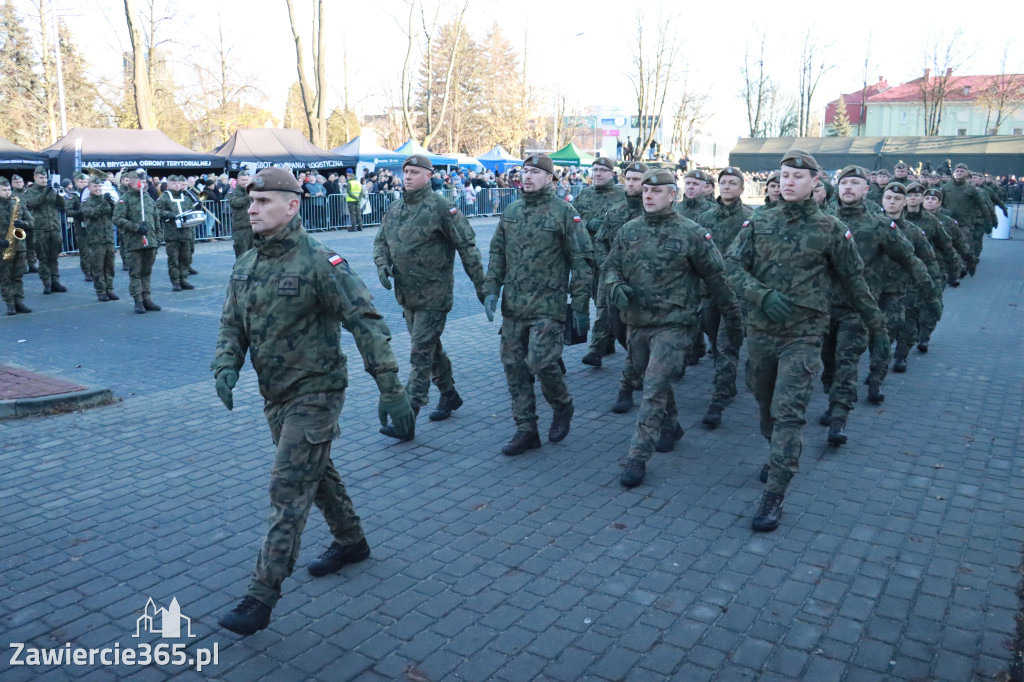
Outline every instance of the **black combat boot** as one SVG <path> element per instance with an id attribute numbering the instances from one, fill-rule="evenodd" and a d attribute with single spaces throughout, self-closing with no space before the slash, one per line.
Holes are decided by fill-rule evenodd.
<path id="1" fill-rule="evenodd" d="M 826 426 L 830 426 L 832 423 L 832 418 L 831 405 L 828 409 L 819 416 L 819 424 Z"/>
<path id="2" fill-rule="evenodd" d="M 33 311 L 25 305 L 21 299 L 15 301 L 14 307 L 16 312 L 19 313 L 27 314 Z"/>
<path id="3" fill-rule="evenodd" d="M 389 437 L 397 439 L 401 442 L 405 442 L 413 440 L 415 436 L 415 420 L 418 416 L 420 408 L 419 406 L 413 407 L 413 428 L 404 436 L 400 436 L 393 424 L 388 424 L 379 429 L 380 433 Z"/>
<path id="4" fill-rule="evenodd" d="M 646 465 L 644 461 L 634 457 L 629 459 L 626 464 L 623 472 L 620 477 L 620 482 L 624 487 L 631 488 L 637 486 L 643 482 L 646 472 Z"/>
<path id="5" fill-rule="evenodd" d="M 513 437 L 502 449 L 502 453 L 509 456 L 516 456 L 522 454 L 528 450 L 536 449 L 540 448 L 542 444 L 539 435 L 536 431 L 517 430 Z"/>
<path id="6" fill-rule="evenodd" d="M 904 356 L 895 356 L 892 369 L 894 373 L 905 373 L 907 370 L 907 358 Z"/>
<path id="7" fill-rule="evenodd" d="M 569 433 L 572 418 L 574 414 L 574 408 L 571 404 L 564 409 L 554 411 L 553 418 L 549 430 L 549 442 L 556 443 L 562 441 Z"/>
<path id="8" fill-rule="evenodd" d="M 612 412 L 620 414 L 627 413 L 634 406 L 633 397 L 633 391 L 620 388 L 617 399 L 612 408 Z"/>
<path id="9" fill-rule="evenodd" d="M 50 295 L 51 293 L 51 288 L 50 284 L 44 283 L 43 286 L 43 292 L 41 292 L 45 295 Z"/>
<path id="10" fill-rule="evenodd" d="M 101 302 L 109 302 L 110 300 L 109 296 L 105 293 L 99 293 L 101 294 L 97 294 L 98 301 Z"/>
<path id="11" fill-rule="evenodd" d="M 674 450 L 676 443 L 684 436 L 685 432 L 683 428 L 677 421 L 670 425 L 663 426 L 655 448 L 656 452 L 669 452 Z"/>
<path id="12" fill-rule="evenodd" d="M 144 295 L 142 301 L 144 306 L 147 311 L 160 311 L 161 307 L 154 303 L 149 296 Z"/>
<path id="13" fill-rule="evenodd" d="M 112 290 L 107 290 L 106 294 L 110 301 L 115 301 L 120 300 L 120 297 Z"/>
<path id="14" fill-rule="evenodd" d="M 431 421 L 442 421 L 448 419 L 452 413 L 463 405 L 463 400 L 454 388 L 450 391 L 442 394 L 436 407 L 428 416 Z"/>
<path id="15" fill-rule="evenodd" d="M 928 353 L 929 347 L 929 340 L 921 340 L 917 345 L 917 349 L 920 353 L 924 354 Z"/>
<path id="16" fill-rule="evenodd" d="M 877 404 L 884 402 L 886 396 L 881 391 L 881 382 L 872 380 L 868 382 L 868 401 L 872 403 Z"/>
<path id="17" fill-rule="evenodd" d="M 838 417 L 832 417 L 827 440 L 829 444 L 837 446 L 846 444 L 847 440 L 847 436 L 845 432 L 846 420 Z"/>
<path id="18" fill-rule="evenodd" d="M 13 315 L 17 314 L 17 310 L 15 309 L 15 305 L 11 303 L 7 303 L 7 315 L 13 316 Z"/>
<path id="19" fill-rule="evenodd" d="M 36 262 L 29 262 L 27 268 L 28 266 L 27 272 L 30 273 L 38 273 L 38 267 Z"/>
<path id="20" fill-rule="evenodd" d="M 84 281 L 87 282 L 93 282 L 93 278 L 91 274 L 85 274 L 84 277 Z"/>
<path id="21" fill-rule="evenodd" d="M 52 292 L 57 293 L 65 293 L 69 290 L 65 287 L 56 280 L 55 279 L 51 281 L 50 288 Z"/>
<path id="22" fill-rule="evenodd" d="M 598 368 L 602 368 L 602 356 L 597 352 L 592 350 L 583 356 L 582 361 L 581 359 L 582 364 Z"/>
<path id="23" fill-rule="evenodd" d="M 765 492 L 762 497 L 759 510 L 752 522 L 752 529 L 759 532 L 769 532 L 773 531 L 778 527 L 782 512 L 782 503 L 784 499 L 784 495 L 776 493 Z"/>
<path id="24" fill-rule="evenodd" d="M 192 290 L 196 287 L 185 279 L 184 278 L 180 283 L 181 289 L 186 290 Z"/>
<path id="25" fill-rule="evenodd" d="M 708 408 L 706 415 L 702 419 L 702 423 L 709 427 L 710 429 L 714 429 L 721 425 L 723 412 L 723 408 L 717 405 L 713 405 Z"/>
<path id="26" fill-rule="evenodd" d="M 252 596 L 245 596 L 235 608 L 220 618 L 218 622 L 220 626 L 240 635 L 247 636 L 266 628 L 269 624 L 272 609 Z"/>
<path id="27" fill-rule="evenodd" d="M 188 273 L 193 276 L 196 275 L 201 274 L 190 265 L 188 267 Z"/>
<path id="28" fill-rule="evenodd" d="M 346 565 L 360 562 L 370 557 L 370 548 L 364 536 L 359 542 L 345 545 L 335 542 L 314 561 L 309 564 L 308 571 L 313 577 L 322 577 L 337 572 Z"/>
<path id="29" fill-rule="evenodd" d="M 182 288 L 180 284 L 176 282 L 172 282 L 172 291 L 177 292 L 181 292 Z"/>
<path id="30" fill-rule="evenodd" d="M 141 297 L 135 297 L 134 304 L 134 311 L 138 314 L 142 314 L 146 313 L 146 309 L 144 305 Z"/>

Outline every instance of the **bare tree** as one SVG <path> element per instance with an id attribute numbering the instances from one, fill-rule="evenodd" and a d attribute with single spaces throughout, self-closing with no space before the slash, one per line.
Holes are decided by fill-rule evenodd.
<path id="1" fill-rule="evenodd" d="M 136 118 L 140 129 L 147 130 L 156 129 L 155 121 L 151 109 L 151 91 L 149 77 L 149 68 L 146 63 L 145 48 L 137 21 L 134 6 L 134 0 L 124 0 L 125 13 L 132 49 L 131 80 L 133 88 Z"/>
<path id="2" fill-rule="evenodd" d="M 986 134 L 998 135 L 1000 129 L 1007 119 L 1015 114 L 1024 103 L 1024 74 L 1018 73 L 1009 73 L 1009 41 L 1004 47 L 999 74 L 991 78 L 984 91 L 978 98 L 978 103 L 986 106 L 987 113 L 985 130 Z M 993 115 L 995 119 L 993 124 Z"/>
<path id="3" fill-rule="evenodd" d="M 671 142 L 671 148 L 681 150 L 684 156 L 690 156 L 693 142 L 694 131 L 713 116 L 705 110 L 711 94 L 707 92 L 698 93 L 690 89 L 684 80 L 673 118 L 673 134 Z"/>
<path id="4" fill-rule="evenodd" d="M 958 28 L 948 40 L 936 39 L 930 34 L 924 44 L 924 59 L 925 63 L 924 76 L 918 80 L 923 108 L 924 132 L 926 136 L 939 136 L 947 97 L 956 86 L 959 79 L 954 73 L 966 67 L 970 48 L 964 42 L 962 30 Z"/>
<path id="5" fill-rule="evenodd" d="M 285 0 L 296 53 L 296 65 L 304 111 L 310 131 L 310 140 L 315 144 L 322 147 L 327 146 L 326 65 L 326 54 L 324 4 L 323 0 L 317 0 L 317 9 L 313 18 L 313 36 L 312 53 L 314 64 L 314 80 L 312 88 L 306 78 L 305 63 L 305 52 L 302 46 L 302 41 L 295 18 L 292 0 Z"/>
<path id="6" fill-rule="evenodd" d="M 759 52 L 753 66 L 750 62 L 749 44 L 745 47 L 744 64 L 742 68 L 743 86 L 740 92 L 740 97 L 745 101 L 748 124 L 749 136 L 752 138 L 765 136 L 765 119 L 773 89 L 770 77 L 766 74 L 764 61 L 766 42 L 766 34 L 761 32 Z"/>
<path id="7" fill-rule="evenodd" d="M 807 136 L 812 126 L 813 114 L 813 99 L 820 80 L 826 73 L 835 68 L 835 64 L 826 64 L 827 55 L 831 53 L 832 44 L 821 44 L 812 36 L 811 29 L 807 29 L 804 38 L 801 49 L 797 131 L 799 136 Z"/>
<path id="8" fill-rule="evenodd" d="M 872 33 L 869 31 L 866 44 L 862 84 L 861 101 L 859 107 L 859 122 L 856 127 L 856 136 L 863 136 L 867 121 L 866 108 L 867 106 L 868 76 L 870 69 L 870 62 L 872 51 Z"/>
<path id="9" fill-rule="evenodd" d="M 681 46 L 674 16 L 665 17 L 659 14 L 656 26 L 656 36 L 653 47 L 649 42 L 645 43 L 645 36 L 655 32 L 649 29 L 645 31 L 643 11 L 638 10 L 635 16 L 636 26 L 635 42 L 632 47 L 633 64 L 634 70 L 629 76 L 636 94 L 639 135 L 636 146 L 641 150 L 648 149 L 658 130 Z"/>

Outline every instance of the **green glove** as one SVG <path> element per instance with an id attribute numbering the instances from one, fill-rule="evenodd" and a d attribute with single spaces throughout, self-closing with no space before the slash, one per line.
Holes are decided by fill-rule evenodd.
<path id="1" fill-rule="evenodd" d="M 217 375 L 216 382 L 216 390 L 219 398 L 228 410 L 233 410 L 233 394 L 232 390 L 235 386 L 239 377 L 238 371 L 231 369 L 224 369 Z"/>
<path id="2" fill-rule="evenodd" d="M 615 306 L 621 310 L 626 310 L 630 305 L 634 297 L 634 290 L 626 284 L 620 284 L 612 289 L 610 296 Z"/>
<path id="3" fill-rule="evenodd" d="M 378 269 L 378 277 L 383 287 L 388 290 L 392 290 L 392 284 L 389 279 L 392 275 L 390 268 L 386 266 L 380 266 Z"/>
<path id="4" fill-rule="evenodd" d="M 870 336 L 870 354 L 872 359 L 876 359 L 881 361 L 888 362 L 891 349 L 891 344 L 886 332 L 872 332 Z"/>
<path id="5" fill-rule="evenodd" d="M 572 317 L 573 319 L 573 328 L 576 335 L 586 337 L 590 327 L 589 313 L 573 311 Z"/>
<path id="6" fill-rule="evenodd" d="M 780 324 L 786 322 L 792 315 L 794 311 L 794 304 L 790 298 L 776 291 L 770 291 L 763 300 L 761 307 L 766 316 L 773 322 Z"/>
<path id="7" fill-rule="evenodd" d="M 414 435 L 415 421 L 412 408 L 406 393 L 402 391 L 395 393 L 382 393 L 378 405 L 378 415 L 381 426 L 387 426 L 389 416 L 399 437 L 404 440 L 410 439 Z"/>
<path id="8" fill-rule="evenodd" d="M 497 294 L 490 294 L 485 296 L 484 301 L 485 313 L 489 322 L 493 321 L 496 310 L 498 298 Z"/>

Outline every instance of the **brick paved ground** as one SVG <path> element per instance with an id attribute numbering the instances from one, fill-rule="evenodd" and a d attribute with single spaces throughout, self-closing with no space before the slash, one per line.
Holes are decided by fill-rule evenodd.
<path id="1" fill-rule="evenodd" d="M 263 531 L 271 447 L 251 369 L 243 370 L 232 413 L 221 408 L 207 370 L 232 254 L 228 242 L 198 247 L 196 291 L 171 294 L 160 259 L 153 294 L 165 311 L 136 317 L 129 302 L 96 304 L 73 259 L 62 261 L 72 293 L 41 297 L 37 280 L 25 279 L 33 314 L 0 319 L 0 358 L 72 381 L 110 386 L 124 402 L 84 412 L 0 423 L 0 678 L 75 677 L 374 680 L 665 680 L 985 680 L 1007 667 L 1014 624 L 1024 505 L 1024 482 L 1015 455 L 1023 449 L 1024 367 L 1021 356 L 1024 241 L 987 242 L 979 275 L 947 295 L 946 314 L 927 357 L 913 353 L 908 374 L 890 376 L 884 406 L 858 405 L 849 425 L 850 444 L 836 451 L 825 447 L 825 428 L 808 424 L 802 470 L 790 491 L 781 528 L 772 535 L 754 535 L 748 525 L 761 489 L 755 476 L 766 454 L 751 396 L 742 392 L 718 431 L 707 433 L 698 424 L 710 395 L 711 368 L 706 359 L 676 386 L 686 435 L 675 453 L 653 457 L 646 484 L 627 492 L 616 481 L 635 416 L 610 414 L 623 353 L 597 371 L 581 366 L 582 346 L 565 352 L 577 414 L 568 440 L 512 460 L 497 453 L 513 431 L 498 351 L 497 322 L 488 324 L 463 274 L 445 340 L 466 405 L 447 423 L 421 422 L 416 442 L 397 445 L 376 433 L 374 386 L 357 359 L 334 456 L 364 521 L 374 558 L 327 578 L 311 579 L 304 567 L 329 541 L 315 511 L 304 537 L 304 550 L 269 630 L 243 640 L 217 629 L 216 618 L 242 595 Z M 39 647 L 138 647 L 134 628 L 148 597 L 166 607 L 175 596 L 193 626 L 188 648 L 219 646 L 219 664 L 198 675 L 174 666 L 25 668 L 10 665 L 12 641 Z M 348 257 L 378 295 L 404 369 L 409 345 L 392 296 L 380 289 L 369 257 L 374 230 L 359 234 L 329 233 L 323 239 Z M 473 221 L 485 247 L 495 221 Z M 820 393 L 810 407 L 815 417 L 826 405 Z M 123 294 L 128 280 L 118 270 L 116 288 Z M 542 427 L 551 415 L 541 399 Z"/>
<path id="2" fill-rule="evenodd" d="M 37 397 L 64 394 L 84 390 L 85 387 L 34 372 L 6 365 L 0 365 L 0 400 Z"/>

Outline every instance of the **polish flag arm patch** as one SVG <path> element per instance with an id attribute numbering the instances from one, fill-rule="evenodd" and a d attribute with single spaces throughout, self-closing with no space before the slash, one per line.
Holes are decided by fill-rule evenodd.
<path id="1" fill-rule="evenodd" d="M 898 228 L 897 224 L 893 221 L 891 221 L 890 228 L 894 230 L 898 229 Z"/>
<path id="2" fill-rule="evenodd" d="M 750 225 L 750 220 L 747 220 L 742 223 L 741 227 L 746 227 Z"/>
<path id="3" fill-rule="evenodd" d="M 705 239 L 709 241 L 713 240 L 712 239 L 712 236 L 710 232 L 706 232 L 704 236 Z"/>
<path id="4" fill-rule="evenodd" d="M 333 266 L 337 266 L 341 264 L 345 263 L 345 261 L 342 257 L 337 254 L 329 254 L 328 259 L 329 263 Z"/>
<path id="5" fill-rule="evenodd" d="M 578 215 L 574 215 L 573 220 L 577 223 L 581 222 L 581 217 Z"/>
<path id="6" fill-rule="evenodd" d="M 848 240 L 852 238 L 852 233 L 849 229 L 844 233 L 844 238 Z"/>
<path id="7" fill-rule="evenodd" d="M 452 215 L 456 214 L 458 212 L 458 208 L 454 206 L 453 206 L 449 209 L 449 213 Z"/>

